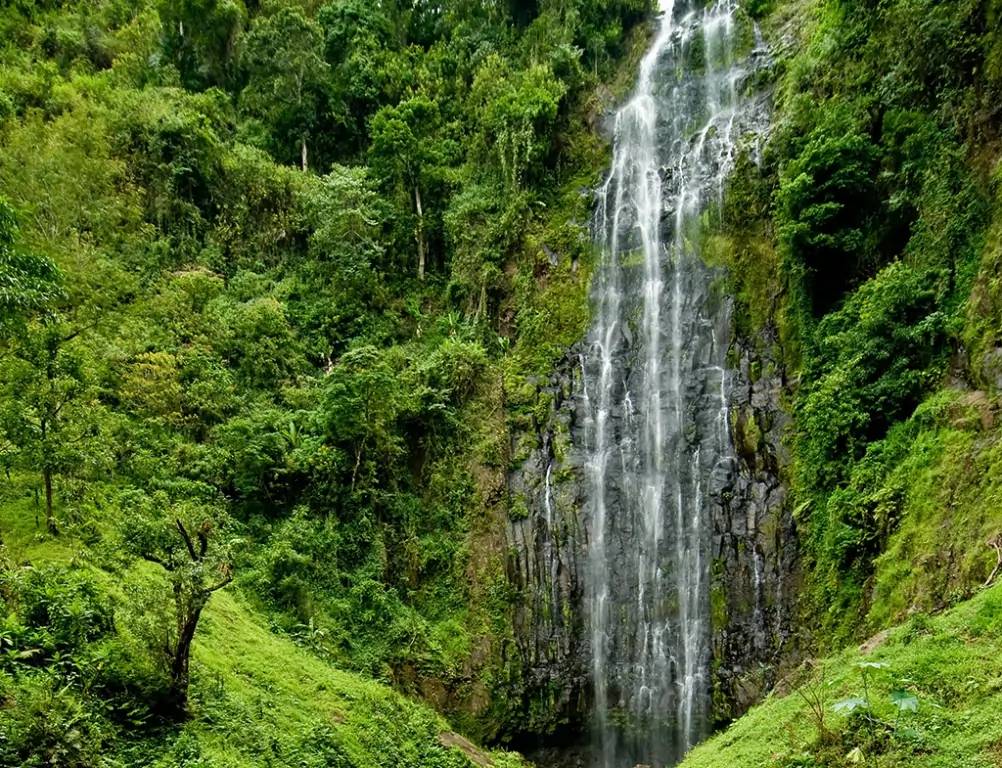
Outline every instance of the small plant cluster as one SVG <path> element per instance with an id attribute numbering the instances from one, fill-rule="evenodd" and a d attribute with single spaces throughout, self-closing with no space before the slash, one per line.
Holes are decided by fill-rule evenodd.
<path id="1" fill-rule="evenodd" d="M 86 768 L 97 764 L 106 745 L 123 728 L 143 733 L 156 723 L 158 705 L 167 699 L 167 684 L 143 653 L 130 645 L 115 631 L 115 607 L 106 590 L 86 568 L 61 566 L 19 567 L 5 559 L 0 568 L 0 659 L 0 765 L 44 765 Z M 0 545 L 0 559 L 6 554 Z"/>
<path id="2" fill-rule="evenodd" d="M 812 665 L 809 679 L 795 690 L 806 706 L 808 716 L 815 730 L 815 741 L 808 753 L 789 757 L 783 763 L 783 768 L 805 768 L 816 766 L 855 765 L 876 767 L 880 765 L 880 756 L 887 751 L 893 742 L 912 743 L 919 737 L 908 721 L 909 715 L 919 711 L 919 697 L 905 688 L 892 686 L 878 698 L 874 689 L 880 675 L 881 690 L 888 687 L 888 667 L 884 662 L 862 661 L 854 665 L 859 674 L 860 690 L 850 696 L 830 702 L 831 684 L 824 665 Z"/>

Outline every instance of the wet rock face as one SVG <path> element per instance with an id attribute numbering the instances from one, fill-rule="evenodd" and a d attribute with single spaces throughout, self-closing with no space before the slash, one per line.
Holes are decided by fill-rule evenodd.
<path id="1" fill-rule="evenodd" d="M 728 356 L 733 362 L 730 397 L 730 429 L 738 465 L 733 485 L 714 514 L 711 589 L 714 674 L 714 718 L 719 725 L 742 714 L 772 687 L 785 665 L 796 659 L 794 606 L 799 584 L 797 535 L 783 479 L 788 457 L 783 441 L 791 418 L 783 406 L 786 384 L 781 366 L 761 348 L 773 348 L 774 339 L 766 338 L 764 344 L 754 345 L 750 340 L 734 338 Z"/>
<path id="2" fill-rule="evenodd" d="M 507 529 L 507 578 L 513 589 L 512 616 L 521 701 L 517 708 L 526 715 L 522 732 L 513 734 L 517 746 L 537 756 L 543 766 L 590 765 L 588 740 L 592 702 L 591 655 L 586 612 L 587 529 L 583 390 L 579 348 L 571 349 L 549 379 L 537 383 L 539 396 L 550 403 L 545 416 L 530 435 L 515 436 L 522 453 L 508 477 L 511 514 Z M 714 500 L 710 536 L 711 578 L 712 718 L 718 726 L 739 715 L 770 689 L 786 662 L 797 657 L 793 629 L 798 576 L 797 535 L 781 477 L 788 457 L 782 440 L 790 420 L 783 406 L 786 383 L 780 366 L 751 341 L 731 336 L 729 353 L 729 426 L 735 460 L 712 481 Z"/>
<path id="3" fill-rule="evenodd" d="M 572 349 L 547 381 L 537 383 L 539 397 L 550 404 L 546 415 L 533 434 L 516 436 L 513 453 L 520 454 L 516 468 L 509 473 L 510 515 L 506 535 L 508 545 L 507 576 L 516 596 L 511 610 L 523 700 L 520 707 L 527 716 L 525 733 L 551 733 L 556 730 L 580 731 L 588 709 L 588 652 L 583 613 L 583 559 L 587 549 L 587 536 L 581 515 L 585 492 L 579 458 L 571 443 L 578 419 L 576 393 L 581 385 L 576 353 Z"/>
<path id="4" fill-rule="evenodd" d="M 980 368 L 978 372 L 982 381 L 997 391 L 1002 391 L 1002 347 L 996 346 L 985 352 L 982 357 Z"/>

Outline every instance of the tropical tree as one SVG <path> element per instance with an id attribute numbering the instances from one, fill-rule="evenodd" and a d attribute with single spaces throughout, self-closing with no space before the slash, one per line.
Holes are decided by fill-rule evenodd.
<path id="1" fill-rule="evenodd" d="M 45 257 L 27 253 L 18 246 L 18 228 L 15 213 L 7 201 L 0 196 L 0 332 L 9 331 L 14 324 L 23 321 L 28 314 L 40 310 L 59 293 L 59 273 L 54 263 Z"/>
<path id="2" fill-rule="evenodd" d="M 91 355 L 81 338 L 88 329 L 75 328 L 61 318 L 54 317 L 26 325 L 12 340 L 0 365 L 0 404 L 0 426 L 15 447 L 14 464 L 24 469 L 40 472 L 44 491 L 47 529 L 54 534 L 59 531 L 54 511 L 54 478 L 59 475 L 104 463 L 105 456 L 98 439 L 103 410 L 98 397 L 99 391 L 93 379 Z"/>
<path id="3" fill-rule="evenodd" d="M 163 43 L 167 56 L 177 67 L 186 85 L 193 87 L 227 84 L 232 78 L 238 37 L 246 24 L 247 12 L 242 0 L 161 0 L 159 11 L 163 26 Z"/>
<path id="4" fill-rule="evenodd" d="M 372 119 L 369 155 L 370 165 L 384 185 L 412 203 L 413 235 L 417 251 L 417 275 L 419 280 L 424 280 L 428 255 L 428 238 L 424 197 L 429 188 L 443 180 L 448 157 L 447 150 L 439 133 L 441 118 L 438 105 L 425 96 L 415 96 L 395 106 L 381 108 Z"/>
<path id="5" fill-rule="evenodd" d="M 378 192 L 370 173 L 365 168 L 335 165 L 327 176 L 313 179 L 307 190 L 305 203 L 312 231 L 309 240 L 310 258 L 303 263 L 301 274 L 308 287 L 307 297 L 298 308 L 309 334 L 309 350 L 312 356 L 329 367 L 333 358 L 354 338 L 362 336 L 374 325 L 386 322 L 381 311 L 386 299 L 382 278 L 384 267 L 385 249 L 381 241 L 388 216 L 388 206 Z"/>
<path id="6" fill-rule="evenodd" d="M 308 167 L 308 143 L 312 133 L 321 126 L 329 100 L 326 92 L 329 78 L 329 68 L 323 57 L 324 43 L 323 32 L 319 25 L 292 7 L 284 7 L 272 14 L 258 17 L 246 38 L 243 64 L 249 81 L 240 96 L 244 107 L 267 125 L 276 144 L 276 154 L 283 158 L 290 158 L 289 146 L 297 146 L 300 164 L 304 172 Z"/>
<path id="7" fill-rule="evenodd" d="M 231 583 L 233 574 L 231 554 L 235 541 L 222 539 L 229 523 L 225 510 L 215 501 L 185 499 L 174 503 L 163 490 L 150 495 L 138 491 L 130 491 L 123 495 L 123 507 L 127 514 L 122 535 L 127 548 L 140 557 L 159 566 L 166 572 L 173 603 L 173 626 L 164 627 L 158 651 L 166 665 L 169 676 L 171 697 L 179 712 L 184 713 L 187 708 L 190 679 L 190 657 L 192 645 L 202 612 L 213 594 Z"/>
<path id="8" fill-rule="evenodd" d="M 555 122 L 566 87 L 547 66 L 537 65 L 522 71 L 515 71 L 507 60 L 492 54 L 478 71 L 470 94 L 473 116 L 480 126 L 479 144 L 489 167 L 500 169 L 503 182 L 513 192 L 534 179 L 551 149 Z"/>
<path id="9" fill-rule="evenodd" d="M 394 34 L 393 26 L 382 4 L 358 0 L 335 0 L 324 5 L 318 12 L 317 19 L 324 32 L 325 44 L 325 59 L 331 69 L 331 85 L 338 103 L 346 112 L 345 124 L 341 126 L 338 157 L 353 156 L 365 147 L 368 121 L 380 107 L 396 101 L 390 94 L 398 92 L 398 83 L 394 82 L 395 69 L 393 65 L 398 53 L 398 42 Z"/>

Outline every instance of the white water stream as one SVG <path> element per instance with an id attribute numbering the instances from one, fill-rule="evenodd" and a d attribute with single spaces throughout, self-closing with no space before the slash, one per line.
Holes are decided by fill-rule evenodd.
<path id="1" fill-rule="evenodd" d="M 583 365 L 589 550 L 586 577 L 597 767 L 671 766 L 707 733 L 710 701 L 710 540 L 715 499 L 730 482 L 734 464 L 729 436 L 726 356 L 729 328 L 728 305 L 712 289 L 717 273 L 705 265 L 698 252 L 700 217 L 720 199 L 740 141 L 758 130 L 762 111 L 741 95 L 750 70 L 749 60 L 739 60 L 736 0 L 691 8 L 661 0 L 657 35 L 641 63 L 635 93 L 616 115 L 612 167 L 597 196 L 593 227 L 599 262 L 593 284 L 594 315 Z"/>

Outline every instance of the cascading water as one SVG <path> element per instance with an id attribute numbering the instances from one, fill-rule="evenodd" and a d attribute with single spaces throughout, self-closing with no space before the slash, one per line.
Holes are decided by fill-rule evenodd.
<path id="1" fill-rule="evenodd" d="M 592 227 L 600 260 L 593 283 L 594 319 L 583 364 L 589 550 L 586 575 L 597 767 L 670 766 L 707 733 L 710 696 L 710 528 L 715 506 L 732 481 L 735 465 L 729 437 L 726 356 L 729 328 L 728 305 L 711 290 L 717 274 L 700 259 L 698 244 L 701 214 L 722 198 L 723 180 L 732 163 L 739 138 L 757 131 L 762 112 L 740 95 L 756 56 L 738 62 L 737 0 L 722 0 L 706 7 L 676 8 L 672 0 L 660 0 L 661 17 L 656 38 L 641 63 L 635 93 L 616 115 L 612 168 L 599 193 Z"/>

